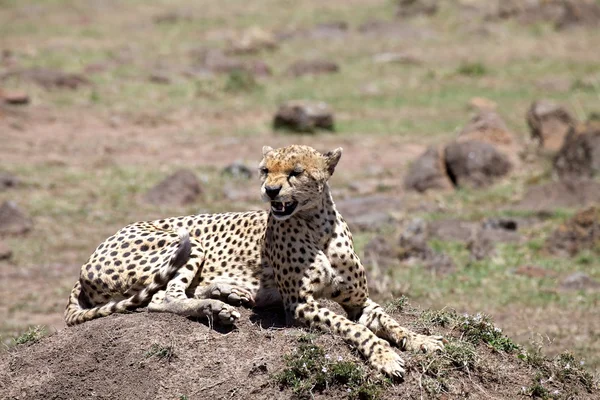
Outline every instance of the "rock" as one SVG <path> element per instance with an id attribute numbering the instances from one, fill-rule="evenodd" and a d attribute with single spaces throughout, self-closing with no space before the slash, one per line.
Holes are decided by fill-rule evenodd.
<path id="1" fill-rule="evenodd" d="M 395 16 L 402 17 L 412 17 L 420 15 L 424 15 L 429 16 L 436 14 L 438 10 L 438 0 L 398 0 L 398 8 Z"/>
<path id="2" fill-rule="evenodd" d="M 568 181 L 552 182 L 545 184 L 533 186 L 528 188 L 522 199 L 514 208 L 518 210 L 539 211 L 552 211 L 557 208 L 575 208 L 588 206 L 598 202 L 600 198 L 600 183 L 590 180 Z"/>
<path id="3" fill-rule="evenodd" d="M 456 219 L 445 219 L 432 221 L 428 224 L 428 233 L 430 237 L 445 241 L 454 241 L 465 242 L 465 243 L 471 239 L 479 228 L 479 224 L 475 222 Z"/>
<path id="4" fill-rule="evenodd" d="M 514 274 L 519 275 L 526 276 L 532 278 L 542 278 L 553 277 L 557 274 L 555 272 L 539 266 L 531 265 L 523 265 L 514 270 Z"/>
<path id="5" fill-rule="evenodd" d="M 565 93 L 572 89 L 572 84 L 571 80 L 567 77 L 557 76 L 548 76 L 550 77 L 545 77 L 535 80 L 534 83 L 537 87 L 547 92 L 552 92 Z"/>
<path id="6" fill-rule="evenodd" d="M 332 131 L 334 130 L 334 119 L 333 112 L 329 106 L 323 102 L 317 102 L 301 100 L 294 100 L 283 103 L 279 108 L 274 118 L 273 123 L 274 130 L 285 129 L 293 132 L 314 133 L 316 129 L 322 129 Z"/>
<path id="7" fill-rule="evenodd" d="M 5 201 L 0 207 L 0 234 L 18 235 L 27 233 L 32 229 L 33 225 L 31 218 L 21 211 L 15 203 L 11 201 Z"/>
<path id="8" fill-rule="evenodd" d="M 491 185 L 498 178 L 507 175 L 513 167 L 507 156 L 498 151 L 493 145 L 475 140 L 460 142 L 456 141 L 447 146 L 444 153 L 447 171 L 449 177 L 456 186 L 483 187 Z"/>
<path id="9" fill-rule="evenodd" d="M 297 61 L 290 65 L 286 71 L 286 75 L 296 77 L 307 75 L 317 75 L 322 74 L 335 73 L 339 71 L 339 65 L 332 61 L 321 59 L 316 59 L 314 60 L 301 60 Z"/>
<path id="10" fill-rule="evenodd" d="M 0 192 L 9 189 L 17 187 L 20 183 L 20 182 L 19 178 L 9 173 L 5 172 L 0 172 Z"/>
<path id="11" fill-rule="evenodd" d="M 415 56 L 408 53 L 387 52 L 385 53 L 380 53 L 373 56 L 373 62 L 377 64 L 385 64 L 392 63 L 397 64 L 414 65 L 418 65 L 422 64 L 422 60 L 421 60 Z"/>
<path id="12" fill-rule="evenodd" d="M 199 52 L 198 57 L 200 66 L 211 72 L 228 74 L 237 71 L 244 71 L 250 73 L 255 76 L 268 76 L 272 75 L 271 69 L 267 64 L 260 60 L 243 60 L 229 56 L 224 53 L 220 50 L 211 49 L 209 50 L 203 50 Z"/>
<path id="13" fill-rule="evenodd" d="M 458 141 L 467 141 L 474 140 L 496 146 L 510 147 L 515 144 L 515 139 L 503 120 L 496 112 L 488 110 L 484 110 L 475 115 L 461 131 L 458 137 Z"/>
<path id="14" fill-rule="evenodd" d="M 11 258 L 12 256 L 12 251 L 5 243 L 0 241 L 0 260 L 6 260 Z"/>
<path id="15" fill-rule="evenodd" d="M 561 225 L 546 241 L 545 246 L 548 251 L 554 254 L 573 256 L 585 249 L 592 250 L 600 255 L 600 248 L 598 245 L 600 242 L 600 208 L 596 207 L 591 207 L 579 212 L 569 220 Z"/>
<path id="16" fill-rule="evenodd" d="M 596 289 L 600 288 L 600 282 L 593 279 L 588 275 L 582 272 L 576 272 L 571 274 L 564 278 L 560 284 L 560 288 L 568 290 L 577 290 Z"/>
<path id="17" fill-rule="evenodd" d="M 66 88 L 74 90 L 82 86 L 90 85 L 91 83 L 87 78 L 82 75 L 73 73 L 65 73 L 64 71 L 42 68 L 32 68 L 17 71 L 9 74 L 10 75 L 17 75 L 24 79 L 30 80 L 47 89 L 58 88 Z"/>
<path id="18" fill-rule="evenodd" d="M 188 22 L 192 21 L 192 17 L 184 12 L 172 11 L 168 11 L 170 12 L 166 12 L 159 14 L 155 15 L 152 19 L 155 24 L 174 24 L 182 22 Z"/>
<path id="19" fill-rule="evenodd" d="M 495 247 L 497 243 L 515 243 L 520 241 L 521 236 L 517 231 L 517 224 L 515 220 L 501 219 L 489 219 L 482 222 L 479 228 L 474 231 L 467 243 L 467 248 L 470 252 L 471 261 L 478 261 L 495 256 Z"/>
<path id="20" fill-rule="evenodd" d="M 277 48 L 277 42 L 275 36 L 271 33 L 259 27 L 255 26 L 246 30 L 238 37 L 232 40 L 231 47 L 228 52 L 232 54 L 253 54 L 265 50 L 273 50 Z"/>
<path id="21" fill-rule="evenodd" d="M 249 179 L 256 175 L 254 171 L 247 166 L 239 162 L 234 163 L 230 164 L 224 168 L 222 172 L 227 175 L 231 176 L 238 179 Z"/>
<path id="22" fill-rule="evenodd" d="M 391 214 L 401 209 L 403 202 L 395 196 L 381 195 L 371 195 L 373 196 L 355 197 L 336 202 L 337 208 L 344 217 L 352 230 L 367 230 L 371 231 L 380 229 L 382 226 L 392 224 L 394 220 Z"/>
<path id="23" fill-rule="evenodd" d="M 148 78 L 150 82 L 160 84 L 170 84 L 172 80 L 168 74 L 163 72 L 154 72 L 150 74 L 149 78 Z"/>
<path id="24" fill-rule="evenodd" d="M 295 29 L 280 31 L 274 36 L 279 40 L 286 40 L 299 38 L 306 39 L 322 39 L 343 38 L 348 32 L 348 23 L 344 21 L 333 21 L 316 24 L 312 29 Z"/>
<path id="25" fill-rule="evenodd" d="M 558 30 L 579 26 L 594 27 L 600 26 L 600 4 L 594 0 L 565 0 L 563 3 L 564 10 L 562 14 L 556 21 L 555 25 Z"/>
<path id="26" fill-rule="evenodd" d="M 555 171 L 561 179 L 566 180 L 585 178 L 589 178 L 600 173 L 600 123 L 589 122 L 585 124 L 581 124 L 576 128 L 572 128 L 566 137 L 562 146 L 553 161 L 553 167 Z"/>
<path id="27" fill-rule="evenodd" d="M 404 186 L 406 189 L 413 190 L 420 192 L 424 192 L 428 190 L 445 190 L 452 189 L 453 185 L 447 173 L 446 168 L 443 149 L 439 146 L 430 146 L 423 154 L 412 163 L 404 180 Z"/>
<path id="28" fill-rule="evenodd" d="M 533 103 L 527 113 L 527 122 L 530 128 L 531 138 L 538 143 L 539 147 L 554 152 L 559 150 L 563 144 L 564 140 L 570 129 L 574 126 L 576 121 L 565 108 L 554 103 L 544 100 L 540 100 Z"/>
<path id="29" fill-rule="evenodd" d="M 424 268 L 428 271 L 437 275 L 445 275 L 453 272 L 456 270 L 456 266 L 451 257 L 446 254 L 434 253 L 433 256 L 426 260 L 424 264 Z"/>
<path id="30" fill-rule="evenodd" d="M 24 105 L 29 104 L 30 98 L 26 92 L 14 90 L 10 90 L 0 89 L 0 99 L 4 101 L 4 103 L 12 105 Z"/>
<path id="31" fill-rule="evenodd" d="M 196 201 L 202 192 L 200 182 L 193 171 L 186 169 L 181 169 L 166 178 L 148 191 L 144 196 L 144 200 L 150 204 L 159 205 L 169 205 L 182 206 L 190 204 Z"/>
<path id="32" fill-rule="evenodd" d="M 370 20 L 359 26 L 358 31 L 363 34 L 367 34 L 382 37 L 396 38 L 401 37 L 405 40 L 419 40 L 437 37 L 437 32 L 421 27 L 415 27 L 404 22 L 394 21 Z"/>
<path id="33" fill-rule="evenodd" d="M 474 97 L 469 100 L 468 104 L 468 108 L 479 112 L 486 111 L 495 111 L 497 107 L 497 103 L 489 99 L 482 97 Z"/>

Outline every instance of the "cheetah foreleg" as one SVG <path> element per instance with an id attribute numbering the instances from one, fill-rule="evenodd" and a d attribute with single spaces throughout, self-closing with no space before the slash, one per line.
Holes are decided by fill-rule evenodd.
<path id="1" fill-rule="evenodd" d="M 403 350 L 427 352 L 442 351 L 444 348 L 444 344 L 448 342 L 441 336 L 430 336 L 418 334 L 408 329 L 401 326 L 376 303 L 368 298 L 357 322 L 366 326 L 378 336 L 382 338 L 386 339 Z"/>
<path id="2" fill-rule="evenodd" d="M 372 367 L 394 378 L 402 378 L 405 372 L 403 359 L 395 352 L 388 342 L 379 338 L 364 325 L 357 324 L 344 317 L 333 312 L 321 306 L 314 300 L 310 300 L 303 303 L 293 305 L 287 308 L 294 314 L 296 320 L 306 325 L 313 327 L 317 327 L 324 330 L 331 330 L 336 334 L 342 337 L 348 342 L 357 348 L 361 354 L 365 357 Z"/>

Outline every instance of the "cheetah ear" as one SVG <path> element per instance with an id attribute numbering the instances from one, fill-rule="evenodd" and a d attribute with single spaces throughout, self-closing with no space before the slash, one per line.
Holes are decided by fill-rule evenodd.
<path id="1" fill-rule="evenodd" d="M 341 147 L 339 147 L 335 149 L 324 154 L 324 156 L 326 163 L 327 170 L 329 174 L 329 176 L 333 175 L 335 169 L 341 157 L 343 150 Z"/>
<path id="2" fill-rule="evenodd" d="M 262 151 L 263 157 L 265 156 L 272 151 L 273 151 L 273 148 L 269 146 L 263 146 Z"/>

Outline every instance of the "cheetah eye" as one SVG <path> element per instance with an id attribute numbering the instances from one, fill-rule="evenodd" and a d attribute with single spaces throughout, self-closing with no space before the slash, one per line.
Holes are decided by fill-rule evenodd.
<path id="1" fill-rule="evenodd" d="M 303 170 L 301 169 L 294 169 L 289 173 L 289 177 L 296 177 L 302 174 L 303 172 Z"/>
<path id="2" fill-rule="evenodd" d="M 263 175 L 267 175 L 269 172 L 268 168 L 264 167 L 260 167 L 259 170 L 260 174 Z"/>

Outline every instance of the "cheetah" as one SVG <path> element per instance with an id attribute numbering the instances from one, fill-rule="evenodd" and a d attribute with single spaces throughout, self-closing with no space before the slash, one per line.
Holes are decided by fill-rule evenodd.
<path id="1" fill-rule="evenodd" d="M 207 317 L 231 325 L 241 316 L 234 306 L 264 306 L 283 303 L 288 324 L 299 323 L 309 327 L 332 331 L 357 348 L 374 368 L 392 377 L 403 377 L 405 363 L 392 346 L 415 351 L 442 351 L 446 341 L 443 337 L 421 335 L 401 326 L 368 296 L 365 270 L 354 250 L 351 231 L 334 204 L 328 183 L 342 155 L 341 147 L 323 154 L 308 146 L 292 145 L 277 150 L 265 145 L 259 166 L 262 199 L 270 204 L 269 211 L 193 215 L 132 224 L 124 228 L 101 244 L 82 267 L 79 280 L 73 288 L 65 314 L 66 324 L 73 325 L 118 312 L 125 312 L 147 306 L 149 311 L 174 313 L 186 316 Z M 331 311 L 317 301 L 324 297 L 340 304 L 347 313 L 347 317 Z"/>

